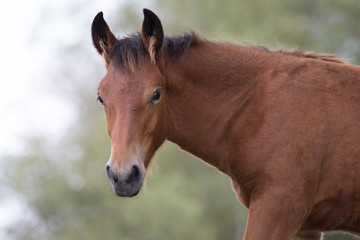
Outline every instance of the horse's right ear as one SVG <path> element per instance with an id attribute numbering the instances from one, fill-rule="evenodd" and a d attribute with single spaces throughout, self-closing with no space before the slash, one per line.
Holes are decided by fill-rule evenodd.
<path id="1" fill-rule="evenodd" d="M 98 52 L 102 55 L 104 59 L 106 64 L 108 64 L 109 60 L 108 55 L 112 48 L 115 44 L 117 40 L 116 38 L 105 21 L 103 17 L 103 13 L 99 12 L 95 17 L 93 21 L 91 29 L 92 31 L 92 37 L 93 43 Z"/>

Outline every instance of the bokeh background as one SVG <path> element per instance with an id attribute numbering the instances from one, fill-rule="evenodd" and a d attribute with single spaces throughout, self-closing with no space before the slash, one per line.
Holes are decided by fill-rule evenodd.
<path id="1" fill-rule="evenodd" d="M 90 28 L 93 17 L 102 10 L 109 25 L 118 37 L 140 30 L 143 7 L 154 10 L 160 18 L 167 35 L 181 34 L 193 29 L 210 39 L 245 44 L 263 45 L 273 49 L 300 49 L 333 54 L 346 58 L 352 64 L 360 64 L 360 2 L 356 0 L 303 0 L 299 1 L 277 0 L 181 0 L 128 1 L 70 0 L 55 1 L 37 0 L 14 0 L 1 3 L 2 9 L 0 16 L 1 33 L 0 46 L 1 53 L 0 136 L 0 239 L 28 240 L 55 239 L 77 240 L 108 239 L 136 240 L 187 239 L 192 240 L 241 239 L 246 225 L 247 210 L 238 202 L 227 177 L 189 154 L 179 150 L 176 145 L 166 142 L 157 154 L 151 167 L 146 187 L 138 197 L 130 199 L 119 198 L 114 195 L 105 175 L 104 166 L 108 159 L 110 151 L 110 143 L 106 128 L 105 115 L 96 100 L 97 85 L 105 72 L 104 63 L 92 46 Z M 337 233 L 327 233 L 325 239 L 351 240 L 356 238 L 349 235 Z"/>

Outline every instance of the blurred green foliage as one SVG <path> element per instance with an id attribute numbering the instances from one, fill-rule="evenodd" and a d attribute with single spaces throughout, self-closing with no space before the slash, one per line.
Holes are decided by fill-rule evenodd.
<path id="1" fill-rule="evenodd" d="M 160 150 L 153 161 L 147 181 L 147 186 L 138 197 L 130 199 L 119 198 L 114 195 L 105 175 L 104 166 L 109 156 L 110 141 L 107 135 L 105 117 L 100 107 L 95 102 L 97 84 L 104 72 L 103 67 L 95 58 L 100 58 L 91 47 L 78 44 L 61 49 L 58 56 L 63 59 L 54 82 L 61 83 L 66 93 L 64 97 L 72 99 L 77 111 L 76 120 L 61 140 L 54 141 L 38 138 L 29 139 L 27 152 L 20 156 L 8 156 L 3 163 L 4 184 L 10 187 L 15 195 L 22 199 L 33 216 L 22 219 L 7 230 L 12 239 L 28 240 L 33 239 L 124 239 L 140 240 L 179 239 L 241 239 L 245 229 L 247 212 L 237 200 L 228 178 L 203 162 L 180 150 L 173 144 L 167 143 Z M 263 45 L 273 48 L 297 48 L 335 54 L 352 59 L 353 63 L 360 63 L 360 5 L 358 0 L 317 0 L 290 1 L 282 0 L 255 0 L 249 1 L 225 0 L 173 1 L 157 0 L 151 7 L 161 17 L 166 34 L 179 34 L 191 29 L 197 30 L 205 36 L 212 39 Z M 112 13 L 104 14 L 116 34 L 125 32 L 139 31 L 142 17 L 141 6 L 128 1 L 119 7 L 115 5 Z M 337 234 L 326 234 L 325 239 L 355 239 L 351 235 Z M 90 25 L 92 18 L 84 28 L 86 38 L 90 39 Z"/>

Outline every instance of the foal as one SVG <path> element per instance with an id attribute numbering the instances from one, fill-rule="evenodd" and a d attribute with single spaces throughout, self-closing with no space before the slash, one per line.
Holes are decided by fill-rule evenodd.
<path id="1" fill-rule="evenodd" d="M 172 38 L 164 37 L 163 29 L 159 18 L 149 10 L 145 9 L 141 33 L 120 39 L 115 37 L 104 20 L 101 11 L 95 18 L 92 25 L 92 36 L 94 45 L 105 61 L 107 71 L 98 88 L 98 99 L 106 112 L 108 132 L 111 138 L 111 155 L 106 167 L 106 173 L 117 195 L 131 197 L 140 191 L 146 174 L 146 170 L 155 152 L 166 139 L 178 144 L 181 148 L 197 156 L 229 176 L 239 199 L 250 211 L 244 240 L 258 240 L 321 239 L 321 231 L 341 230 L 360 234 L 360 71 L 358 67 L 346 64 L 336 57 L 297 52 L 275 52 L 260 48 L 212 42 L 193 34 Z"/>

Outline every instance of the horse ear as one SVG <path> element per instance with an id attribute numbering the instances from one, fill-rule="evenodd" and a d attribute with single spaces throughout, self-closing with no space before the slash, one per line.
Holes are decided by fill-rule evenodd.
<path id="1" fill-rule="evenodd" d="M 142 37 L 142 41 L 143 45 L 147 51 L 150 55 L 151 60 L 155 65 L 156 61 L 156 58 L 160 56 L 162 52 L 162 48 L 164 39 L 164 35 L 162 25 L 160 20 L 153 12 L 149 10 L 144 8 L 143 11 L 144 15 L 144 19 L 142 25 L 142 29 L 141 33 Z"/>
<path id="2" fill-rule="evenodd" d="M 108 65 L 109 60 L 108 56 L 110 51 L 115 44 L 117 40 L 116 38 L 105 21 L 103 17 L 103 13 L 99 12 L 95 17 L 93 21 L 91 29 L 92 29 L 92 37 L 93 43 L 98 52 L 102 55 Z"/>

